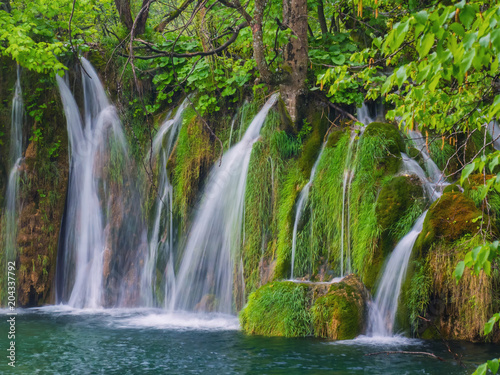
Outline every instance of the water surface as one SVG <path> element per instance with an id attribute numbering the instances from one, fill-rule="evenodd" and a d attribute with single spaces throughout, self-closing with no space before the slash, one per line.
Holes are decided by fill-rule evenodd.
<path id="1" fill-rule="evenodd" d="M 169 314 L 157 309 L 142 309 L 78 310 L 58 306 L 54 307 L 25 310 L 18 310 L 16 346 L 17 364 L 15 371 L 10 371 L 4 355 L 0 365 L 0 373 L 37 374 L 277 374 L 471 374 L 475 365 L 498 354 L 498 346 L 457 343 L 452 344 L 454 350 L 464 355 L 463 361 L 469 366 L 468 370 L 462 369 L 452 358 L 442 343 L 407 339 L 384 339 L 382 343 L 375 338 L 364 338 L 342 342 L 332 342 L 311 338 L 294 339 L 247 336 L 240 332 L 237 319 L 232 316 L 217 314 L 212 315 L 183 313 Z M 447 360 L 443 363 L 435 359 L 410 355 L 390 355 L 364 356 L 366 354 L 386 350 L 430 351 Z M 1 327 L 2 349 L 7 351 L 7 324 L 3 323 Z"/>

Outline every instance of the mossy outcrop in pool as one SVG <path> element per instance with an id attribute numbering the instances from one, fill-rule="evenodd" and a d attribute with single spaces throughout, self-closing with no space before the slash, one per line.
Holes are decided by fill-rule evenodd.
<path id="1" fill-rule="evenodd" d="M 296 283 L 288 281 L 274 282 L 266 284 L 250 295 L 247 306 L 241 311 L 240 316 L 241 327 L 245 333 L 268 336 L 300 337 L 313 335 L 336 340 L 351 339 L 362 333 L 366 320 L 366 302 L 369 297 L 368 292 L 357 276 L 350 275 L 340 282 L 332 284 L 314 283 Z"/>
<path id="2" fill-rule="evenodd" d="M 272 282 L 267 284 L 250 294 L 247 306 L 240 313 L 240 320 L 243 331 L 248 334 L 271 336 L 295 337 L 312 335 L 311 318 L 309 309 L 310 303 L 310 299 L 308 296 L 308 286 L 305 284 L 298 284 L 293 282 L 286 281 L 282 282 Z"/>
<path id="3" fill-rule="evenodd" d="M 369 295 L 366 289 L 357 276 L 353 275 L 349 275 L 343 281 L 331 285 L 326 295 L 318 298 L 315 302 L 311 310 L 315 336 L 336 340 L 352 339 L 363 333 L 367 319 L 367 303 Z"/>

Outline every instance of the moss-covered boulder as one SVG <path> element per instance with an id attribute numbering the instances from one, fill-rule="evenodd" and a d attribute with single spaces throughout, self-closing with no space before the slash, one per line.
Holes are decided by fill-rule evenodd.
<path id="1" fill-rule="evenodd" d="M 457 240 L 467 234 L 472 234 L 477 232 L 480 228 L 480 224 L 478 221 L 482 215 L 481 211 L 477 208 L 473 201 L 462 193 L 452 192 L 442 194 L 442 197 L 432 204 L 427 214 L 423 225 L 423 229 L 416 241 L 415 249 L 421 253 L 425 253 L 434 242 L 442 240 L 446 242 L 452 242 Z"/>
<path id="2" fill-rule="evenodd" d="M 332 284 L 318 283 L 296 283 L 289 281 L 276 281 L 266 284 L 250 295 L 247 306 L 241 311 L 239 316 L 242 329 L 245 333 L 268 336 L 298 337 L 315 335 L 315 336 L 337 340 L 352 339 L 363 332 L 366 319 L 366 312 L 369 295 L 366 289 L 358 277 L 354 275 L 349 275 L 340 282 Z"/>
<path id="3" fill-rule="evenodd" d="M 343 281 L 331 285 L 327 294 L 317 299 L 314 304 L 311 310 L 315 336 L 336 340 L 352 339 L 361 334 L 365 329 L 367 306 L 369 295 L 366 289 L 358 277 L 353 275 L 349 275 Z"/>
<path id="4" fill-rule="evenodd" d="M 375 210 L 377 222 L 383 231 L 388 231 L 394 223 L 396 223 L 405 213 L 415 199 L 423 197 L 423 191 L 421 183 L 417 177 L 413 176 L 399 176 L 392 179 L 382 187 L 382 188 L 377 199 Z"/>
<path id="5" fill-rule="evenodd" d="M 372 122 L 365 128 L 364 136 L 371 137 L 377 137 L 382 138 L 386 140 L 390 140 L 390 143 L 387 150 L 396 155 L 400 155 L 398 154 L 405 151 L 405 146 L 403 140 L 399 131 L 394 125 L 388 123 L 376 122 Z"/>
<path id="6" fill-rule="evenodd" d="M 386 123 L 374 122 L 367 126 L 362 137 L 364 143 L 372 144 L 374 146 L 383 147 L 383 156 L 378 158 L 377 157 L 374 177 L 378 179 L 384 176 L 391 175 L 397 173 L 401 163 L 401 152 L 405 152 L 405 147 L 403 139 L 399 131 L 394 125 Z M 376 142 L 370 141 L 371 140 L 376 140 Z M 363 146 L 360 151 L 363 151 Z"/>
<path id="7" fill-rule="evenodd" d="M 250 295 L 247 306 L 241 311 L 239 316 L 242 329 L 245 333 L 259 335 L 293 337 L 307 336 L 312 334 L 311 317 L 309 309 L 310 305 L 310 298 L 308 295 L 308 286 L 305 284 L 299 284 L 292 282 L 285 281 L 283 282 L 273 282 L 266 284 Z"/>
<path id="8" fill-rule="evenodd" d="M 363 282 L 370 291 L 375 285 L 378 276 L 386 257 L 403 235 L 409 231 L 415 220 L 422 212 L 421 207 L 423 203 L 423 189 L 420 180 L 414 176 L 398 176 L 393 178 L 383 185 L 378 195 L 375 207 L 375 215 L 380 231 L 376 248 L 374 250 L 371 262 L 366 262 L 363 267 L 360 273 Z"/>
<path id="9" fill-rule="evenodd" d="M 345 133 L 343 130 L 338 130 L 331 132 L 328 136 L 326 147 L 335 147 L 339 141 Z"/>

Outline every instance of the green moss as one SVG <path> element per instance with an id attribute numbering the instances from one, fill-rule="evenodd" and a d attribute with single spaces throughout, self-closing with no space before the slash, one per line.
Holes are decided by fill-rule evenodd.
<path id="1" fill-rule="evenodd" d="M 460 187 L 458 183 L 454 183 L 445 187 L 445 188 L 443 191 L 443 193 L 460 193 Z"/>
<path id="2" fill-rule="evenodd" d="M 263 286 L 249 296 L 248 304 L 240 313 L 239 317 L 242 329 L 245 333 L 269 336 L 275 336 L 294 337 L 307 336 L 312 334 L 310 310 L 308 310 L 310 303 L 307 293 L 308 286 L 291 282 L 273 282 Z"/>
<path id="3" fill-rule="evenodd" d="M 173 172 L 174 192 L 174 204 L 177 214 L 185 225 L 187 225 L 187 219 L 191 208 L 195 206 L 196 198 L 197 194 L 200 189 L 203 182 L 208 173 L 215 155 L 214 154 L 210 137 L 207 133 L 203 125 L 194 112 L 186 110 L 183 126 L 180 130 L 174 160 L 169 161 L 169 165 L 174 163 L 175 167 Z"/>
<path id="4" fill-rule="evenodd" d="M 283 165 L 284 150 L 288 146 L 281 144 L 278 148 L 275 143 L 275 134 L 283 134 L 287 137 L 286 133 L 278 131 L 280 124 L 280 119 L 278 113 L 272 110 L 268 115 L 261 131 L 261 139 L 253 145 L 246 187 L 244 229 L 245 235 L 242 255 L 246 290 L 247 294 L 257 289 L 261 282 L 259 265 L 263 256 L 272 257 L 267 253 L 268 247 L 268 242 L 272 239 L 276 224 L 277 201 L 276 196 L 282 181 L 281 172 Z"/>
<path id="5" fill-rule="evenodd" d="M 366 316 L 366 294 L 363 286 L 357 277 L 349 276 L 341 282 L 332 285 L 326 295 L 317 299 L 311 309 L 315 336 L 338 340 L 352 339 L 362 333 L 364 326 Z"/>
<path id="6" fill-rule="evenodd" d="M 375 136 L 371 131 L 365 133 L 361 140 L 354 164 L 355 176 L 351 186 L 349 206 L 351 217 L 350 227 L 352 243 L 352 254 L 353 270 L 360 272 L 362 280 L 366 282 L 367 267 L 375 256 L 377 248 L 377 238 L 381 235 L 381 230 L 378 224 L 375 211 L 377 192 L 385 178 L 398 171 L 401 161 L 401 157 L 398 151 L 395 155 L 394 145 L 403 141 L 396 129 L 399 140 Z M 392 126 L 384 126 L 385 129 L 390 129 L 388 134 L 393 134 Z"/>
<path id="7" fill-rule="evenodd" d="M 377 137 L 387 141 L 387 145 L 388 151 L 395 155 L 405 151 L 405 146 L 403 140 L 399 131 L 394 125 L 386 123 L 377 122 L 373 122 L 367 126 L 364 135 L 368 137 Z"/>
<path id="8" fill-rule="evenodd" d="M 329 134 L 326 146 L 330 148 L 335 147 L 342 137 L 344 136 L 345 132 L 341 130 L 338 130 L 334 131 Z"/>
<path id="9" fill-rule="evenodd" d="M 421 253 L 426 252 L 435 241 L 440 240 L 451 242 L 457 240 L 467 234 L 473 234 L 478 232 L 481 224 L 479 220 L 483 214 L 476 207 L 473 201 L 465 196 L 464 194 L 451 192 L 443 194 L 442 197 L 432 204 L 427 214 L 423 225 L 423 229 L 416 241 L 415 245 L 415 249 Z"/>
<path id="10" fill-rule="evenodd" d="M 387 183 L 383 185 L 376 202 L 376 206 L 375 210 L 377 218 L 377 221 L 383 231 L 388 232 L 393 225 L 402 217 L 415 199 L 423 197 L 423 191 L 419 180 L 411 176 L 399 176 L 393 178 Z"/>
<path id="11" fill-rule="evenodd" d="M 289 274 L 291 261 L 291 246 L 293 226 L 295 201 L 306 182 L 304 177 L 297 164 L 292 162 L 290 165 L 281 190 L 279 199 L 278 222 L 277 264 L 274 275 L 275 279 L 285 278 Z"/>

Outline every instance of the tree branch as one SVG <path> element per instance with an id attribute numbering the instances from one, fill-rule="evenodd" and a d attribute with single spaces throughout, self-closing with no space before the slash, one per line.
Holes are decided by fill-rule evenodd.
<path id="1" fill-rule="evenodd" d="M 439 357 L 432 353 L 426 352 L 422 352 L 404 351 L 384 351 L 380 352 L 372 353 L 365 354 L 365 356 L 369 356 L 385 354 L 387 355 L 392 354 L 402 354 L 421 355 L 428 356 L 439 360 L 444 362 L 445 361 L 443 358 Z"/>

